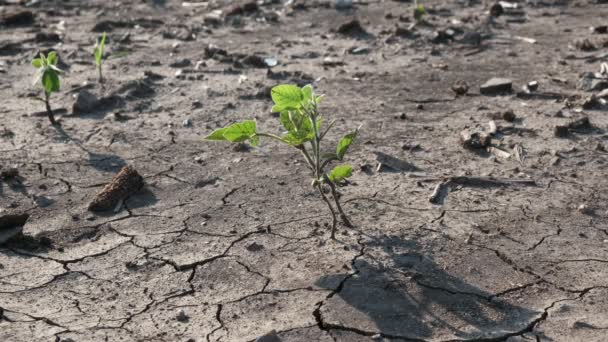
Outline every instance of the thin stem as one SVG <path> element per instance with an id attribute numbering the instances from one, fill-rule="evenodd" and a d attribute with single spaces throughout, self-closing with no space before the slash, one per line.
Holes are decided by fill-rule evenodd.
<path id="1" fill-rule="evenodd" d="M 324 194 L 321 183 L 317 182 L 316 184 L 319 192 L 321 196 L 329 208 L 331 212 L 332 216 L 332 225 L 331 234 L 330 236 L 332 240 L 335 240 L 335 234 L 337 225 L 337 221 L 336 214 L 331 204 L 331 203 L 325 194 Z"/>
<path id="2" fill-rule="evenodd" d="M 300 145 L 298 148 L 301 152 L 305 158 L 309 165 L 313 171 L 314 174 L 315 169 L 314 171 L 315 164 L 306 149 L 304 145 Z"/>
<path id="3" fill-rule="evenodd" d="M 104 82 L 102 74 L 102 66 L 101 62 L 98 66 L 98 71 L 99 83 L 104 83 Z"/>
<path id="4" fill-rule="evenodd" d="M 48 118 L 50 121 L 52 125 L 56 125 L 58 123 L 55 121 L 54 114 L 51 108 L 49 99 L 50 97 L 50 93 L 45 91 L 45 104 Z"/>
<path id="5" fill-rule="evenodd" d="M 332 195 L 341 218 L 343 222 L 347 227 L 352 228 L 354 228 L 352 224 L 345 213 L 344 212 L 339 201 L 337 194 L 336 188 L 334 183 L 330 181 L 327 181 L 331 189 Z"/>
<path id="6" fill-rule="evenodd" d="M 274 139 L 285 144 L 286 142 L 281 138 L 280 137 L 273 134 L 267 133 L 256 133 L 256 135 L 262 137 L 266 137 Z"/>

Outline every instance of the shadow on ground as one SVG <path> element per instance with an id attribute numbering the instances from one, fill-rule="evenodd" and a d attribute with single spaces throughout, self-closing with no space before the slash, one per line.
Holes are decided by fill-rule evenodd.
<path id="1" fill-rule="evenodd" d="M 324 327 L 342 330 L 351 330 L 362 334 L 371 335 L 379 333 L 387 337 L 398 337 L 416 339 L 423 339 L 432 337 L 472 339 L 486 338 L 490 339 L 525 331 L 540 313 L 505 302 L 460 279 L 449 274 L 430 258 L 421 253 L 415 241 L 391 237 L 376 239 L 366 245 L 366 250 L 375 250 L 383 252 L 365 254 L 354 263 L 356 273 L 351 277 L 345 274 L 330 275 L 320 278 L 316 284 L 321 287 L 330 288 L 339 279 L 348 278 L 335 294 L 329 296 L 323 305 L 321 312 Z M 404 253 L 394 253 L 393 249 L 398 249 Z"/>

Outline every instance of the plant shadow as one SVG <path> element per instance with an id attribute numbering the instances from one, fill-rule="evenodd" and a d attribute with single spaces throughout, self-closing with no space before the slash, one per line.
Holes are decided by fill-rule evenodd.
<path id="1" fill-rule="evenodd" d="M 368 332 L 376 331 L 386 336 L 408 338 L 420 340 L 438 336 L 462 339 L 486 339 L 491 340 L 510 333 L 524 330 L 541 313 L 508 303 L 446 272 L 443 268 L 421 252 L 417 242 L 394 237 L 375 238 L 364 248 L 376 250 L 379 258 L 367 254 L 357 260 L 355 264 L 356 274 L 350 278 L 348 274 L 338 274 L 321 277 L 315 284 L 323 288 L 335 289 L 336 280 L 348 278 L 335 296 L 329 296 L 324 307 L 324 323 L 332 325 L 336 322 L 351 322 L 352 328 Z"/>

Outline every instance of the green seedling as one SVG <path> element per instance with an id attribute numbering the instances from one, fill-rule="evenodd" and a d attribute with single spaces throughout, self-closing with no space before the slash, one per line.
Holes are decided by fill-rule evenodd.
<path id="1" fill-rule="evenodd" d="M 358 128 L 340 139 L 334 153 L 321 153 L 321 142 L 334 124 L 334 119 L 323 129 L 323 120 L 318 111 L 318 105 L 323 97 L 315 95 L 312 86 L 308 85 L 301 88 L 294 85 L 279 85 L 271 89 L 271 96 L 274 103 L 272 111 L 280 113 L 279 120 L 286 132 L 280 136 L 268 133 L 258 132 L 255 120 L 249 120 L 238 122 L 223 128 L 219 128 L 206 137 L 207 140 L 229 141 L 235 143 L 249 142 L 252 146 L 256 146 L 261 138 L 270 138 L 297 149 L 302 155 L 312 173 L 312 186 L 316 188 L 332 214 L 332 221 L 331 238 L 335 239 L 337 220 L 336 212 L 324 189 L 330 192 L 341 219 L 346 226 L 352 226 L 340 203 L 336 188 L 352 175 L 353 170 L 351 166 L 346 164 L 336 166 L 328 173 L 324 170 L 332 161 L 342 161 L 349 147 L 357 135 Z"/>
<path id="2" fill-rule="evenodd" d="M 413 12 L 413 16 L 417 24 L 419 24 L 423 21 L 423 17 L 427 14 L 427 12 L 423 4 L 419 4 L 417 0 L 415 3 L 415 7 Z"/>
<path id="3" fill-rule="evenodd" d="M 95 63 L 98 73 L 98 81 L 99 83 L 103 83 L 102 67 L 104 48 L 106 39 L 106 33 L 105 31 L 102 35 L 101 40 L 98 40 L 95 46 L 93 54 L 94 54 Z"/>
<path id="4" fill-rule="evenodd" d="M 55 51 L 51 51 L 46 57 L 42 52 L 39 57 L 32 60 L 32 64 L 37 70 L 36 77 L 34 83 L 41 82 L 44 92 L 44 98 L 37 98 L 45 103 L 47 115 L 52 125 L 56 124 L 53 112 L 50 105 L 50 95 L 54 92 L 58 92 L 60 89 L 60 77 L 59 77 L 61 70 L 57 68 L 58 57 Z"/>

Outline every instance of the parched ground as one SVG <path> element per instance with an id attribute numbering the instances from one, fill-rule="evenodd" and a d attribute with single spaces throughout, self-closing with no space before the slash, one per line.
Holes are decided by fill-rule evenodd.
<path id="1" fill-rule="evenodd" d="M 274 330 L 279 341 L 606 341 L 608 334 L 608 259 L 606 110 L 600 99 L 589 103 L 590 92 L 577 87 L 582 72 L 599 72 L 608 55 L 608 36 L 588 29 L 607 24 L 608 6 L 600 1 L 523 1 L 496 19 L 488 20 L 488 6 L 475 1 L 427 1 L 427 23 L 411 28 L 412 3 L 395 1 L 356 1 L 351 9 L 336 10 L 333 1 L 259 1 L 259 5 L 237 6 L 217 1 L 189 3 L 178 1 L 16 1 L 0 0 L 0 96 L 0 215 L 28 214 L 23 233 L 0 247 L 0 341 L 251 341 Z M 357 169 L 348 185 L 340 188 L 342 200 L 355 228 L 339 227 L 338 242 L 330 241 L 327 208 L 310 186 L 310 177 L 297 153 L 268 140 L 255 149 L 201 141 L 212 129 L 252 117 L 265 132 L 280 133 L 278 122 L 270 113 L 269 88 L 280 83 L 312 84 L 327 97 L 320 108 L 326 117 L 339 120 L 328 138 L 328 150 L 346 131 L 364 125 L 348 159 Z M 57 49 L 64 71 L 61 92 L 51 97 L 62 126 L 53 128 L 47 121 L 42 104 L 30 98 L 40 94 L 30 62 L 36 52 Z M 129 196 L 122 207 L 104 214 L 90 212 L 87 205 L 124 165 L 131 165 L 145 178 L 145 189 Z M 498 126 L 491 143 L 497 150 L 467 150 L 459 142 L 462 129 L 488 131 L 490 119 Z M 90 51 L 102 31 L 108 32 L 105 86 L 98 85 Z M 513 93 L 492 96 L 480 95 L 480 85 L 495 76 L 513 80 Z M 73 114 L 74 97 L 85 90 L 98 98 L 88 109 Z M 591 124 L 571 129 L 564 138 L 555 136 L 555 127 L 586 116 Z M 30 10 L 35 17 L 13 26 L 6 22 L 6 14 Z M 435 205 L 428 200 L 438 183 L 457 175 L 438 199 Z M 469 84 L 468 96 L 456 96 L 451 88 L 460 80 Z M 520 90 L 530 80 L 540 83 L 531 95 Z M 276 58 L 278 65 L 267 69 L 263 58 Z M 501 119 L 509 109 L 516 115 L 512 123 Z"/>

